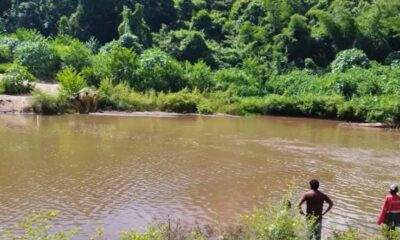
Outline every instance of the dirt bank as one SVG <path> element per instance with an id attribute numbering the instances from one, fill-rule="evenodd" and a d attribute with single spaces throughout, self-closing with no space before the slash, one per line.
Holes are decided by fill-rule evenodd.
<path id="1" fill-rule="evenodd" d="M 0 95 L 0 113 L 15 113 L 19 114 L 24 113 L 33 113 L 33 97 L 29 95 L 12 96 L 10 95 Z M 35 88 L 41 91 L 52 94 L 57 94 L 59 85 L 58 84 L 40 83 L 40 82 L 35 84 Z M 2 76 L 0 74 L 0 80 Z"/>

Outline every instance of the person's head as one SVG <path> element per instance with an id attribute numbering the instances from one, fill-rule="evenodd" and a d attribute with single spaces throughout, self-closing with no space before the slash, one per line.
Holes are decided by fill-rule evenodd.
<path id="1" fill-rule="evenodd" d="M 310 188 L 313 190 L 318 190 L 319 186 L 319 181 L 315 179 L 313 179 L 308 183 L 310 184 Z"/>
<path id="2" fill-rule="evenodd" d="M 399 189 L 397 185 L 396 184 L 392 184 L 390 187 L 390 194 L 394 195 L 398 193 Z"/>

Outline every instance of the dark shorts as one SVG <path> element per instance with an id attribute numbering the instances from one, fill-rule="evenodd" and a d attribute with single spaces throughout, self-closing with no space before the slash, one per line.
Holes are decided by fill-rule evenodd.
<path id="1" fill-rule="evenodd" d="M 310 220 L 307 224 L 308 231 L 307 235 L 307 239 L 310 240 L 321 240 L 322 232 L 322 218 L 314 220 Z"/>

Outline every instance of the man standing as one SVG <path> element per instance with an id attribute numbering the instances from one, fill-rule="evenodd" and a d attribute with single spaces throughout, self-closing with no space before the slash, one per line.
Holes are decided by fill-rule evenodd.
<path id="1" fill-rule="evenodd" d="M 322 222 L 322 218 L 325 214 L 329 212 L 333 206 L 333 203 L 329 197 L 323 193 L 318 190 L 319 186 L 319 181 L 315 179 L 310 181 L 310 186 L 311 190 L 305 193 L 302 198 L 298 205 L 301 214 L 306 216 L 309 223 L 309 240 L 320 240 L 321 238 Z M 306 203 L 306 215 L 303 211 L 301 207 L 305 201 Z M 324 202 L 328 203 L 328 207 L 324 212 L 323 209 Z"/>

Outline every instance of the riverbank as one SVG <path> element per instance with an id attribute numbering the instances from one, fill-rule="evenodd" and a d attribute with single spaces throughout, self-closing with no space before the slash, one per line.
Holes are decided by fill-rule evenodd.
<path id="1" fill-rule="evenodd" d="M 89 115 L 100 116 L 136 117 L 147 117 L 166 118 L 188 116 L 226 117 L 238 117 L 248 115 L 246 114 L 238 114 L 216 113 L 205 114 L 197 113 L 183 113 L 163 111 L 129 111 L 107 110 L 97 110 L 99 111 L 86 113 Z M 0 95 L 0 114 L 42 114 L 35 111 L 34 105 L 36 101 L 34 97 L 30 95 L 17 96 L 7 95 Z M 382 123 L 349 122 L 343 120 L 339 125 L 340 127 L 361 128 L 386 129 L 399 129 L 400 127 L 398 124 Z M 36 85 L 36 89 L 56 97 L 58 91 L 58 84 L 52 84 L 40 83 Z M 334 120 L 339 120 L 337 119 L 314 117 L 306 117 L 308 118 Z M 250 116 L 264 116 L 260 114 L 250 114 Z M 304 116 L 289 116 L 290 117 L 304 118 Z M 278 115 L 270 115 L 273 116 L 280 116 Z M 285 117 L 286 115 L 281 115 Z"/>

